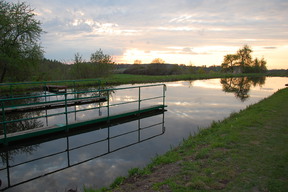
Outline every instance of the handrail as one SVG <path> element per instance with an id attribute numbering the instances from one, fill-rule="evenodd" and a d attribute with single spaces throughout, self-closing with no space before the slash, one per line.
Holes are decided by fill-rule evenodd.
<path id="1" fill-rule="evenodd" d="M 46 176 L 51 175 L 56 173 L 92 160 L 129 147 L 149 140 L 162 135 L 165 133 L 164 116 L 164 112 L 161 113 L 156 115 L 161 115 L 160 117 L 161 119 L 154 123 L 154 122 L 147 126 L 141 127 L 140 122 L 143 117 L 138 117 L 137 121 L 139 122 L 137 127 L 135 127 L 136 129 L 119 134 L 114 135 L 116 136 L 111 136 L 110 132 L 112 132 L 111 127 L 109 127 L 114 125 L 109 123 L 105 129 L 107 132 L 108 137 L 104 137 L 97 140 L 74 147 L 70 147 L 69 135 L 61 138 L 66 139 L 65 149 L 55 152 L 41 155 L 35 158 L 18 162 L 13 164 L 9 162 L 9 158 L 6 159 L 6 166 L 0 169 L 0 171 L 6 170 L 8 174 L 6 174 L 8 183 L 4 186 L 1 190 L 5 191 L 6 190 L 35 180 Z M 24 178 L 20 181 L 14 180 L 9 174 L 12 169 L 16 169 L 21 166 L 30 163 L 36 163 L 42 160 L 54 158 L 62 154 L 67 154 L 67 159 L 65 159 L 65 163 L 63 167 L 61 166 L 56 168 L 55 170 L 45 169 L 42 170 L 42 174 L 29 175 L 29 178 Z M 105 143 L 107 146 L 106 150 L 100 153 L 75 162 L 71 161 L 71 152 L 87 147 L 98 144 L 101 145 Z M 122 138 L 125 136 L 132 136 L 131 142 L 122 146 L 115 148 L 111 148 L 111 142 L 117 138 Z M 144 130 L 153 128 L 161 128 L 155 134 L 153 131 L 153 134 L 146 138 L 139 137 L 143 132 Z M 7 156 L 10 155 L 8 150 L 4 152 Z M 132 133 L 138 133 L 137 139 L 135 139 L 135 135 Z"/>
<path id="2" fill-rule="evenodd" d="M 31 85 L 35 84 L 56 83 L 74 82 L 78 82 L 91 81 L 96 81 L 101 82 L 101 80 L 99 79 L 83 79 L 81 80 L 65 80 L 53 81 L 49 81 L 33 82 L 28 82 L 12 83 L 0 83 L 0 86 L 5 86 L 9 85 L 7 86 L 13 85 L 11 86 L 16 85 L 27 85 L 31 84 Z"/>
<path id="3" fill-rule="evenodd" d="M 114 88 L 95 90 L 74 92 L 64 93 L 58 94 L 64 96 L 64 99 L 59 100 L 47 101 L 46 100 L 47 97 L 56 96 L 53 94 L 45 95 L 41 95 L 22 97 L 15 98 L 1 99 L 0 102 L 2 113 L 2 122 L 0 122 L 0 125 L 3 125 L 3 134 L 6 141 L 9 133 L 7 129 L 7 124 L 36 119 L 52 117 L 52 116 L 65 115 L 65 124 L 67 132 L 69 129 L 67 126 L 69 125 L 68 114 L 75 113 L 75 119 L 76 117 L 76 113 L 96 109 L 107 108 L 107 117 L 109 122 L 111 113 L 110 107 L 134 103 L 138 103 L 138 107 L 137 109 L 140 113 L 141 106 L 141 102 L 159 99 L 163 98 L 162 102 L 164 107 L 165 103 L 166 84 L 153 84 L 151 85 L 147 85 L 126 87 Z M 50 114 L 47 114 L 47 110 L 45 115 L 38 115 L 34 117 L 24 117 L 26 118 L 21 117 L 17 119 L 8 120 L 5 110 L 7 110 L 7 108 L 28 107 L 32 105 L 51 104 L 57 102 L 62 102 L 64 103 L 63 107 L 65 112 L 58 112 Z M 104 102 L 102 106 L 100 104 L 87 109 L 82 109 L 68 110 L 68 106 L 67 102 L 72 101 L 76 101 L 82 99 L 87 99 L 100 98 L 101 94 L 107 98 L 106 102 Z M 138 98 L 131 101 L 127 101 L 118 103 L 110 103 L 110 93 L 117 91 L 126 90 L 128 89 L 139 89 L 138 94 Z M 141 95 L 141 89 L 146 88 L 153 87 L 157 86 L 162 86 L 163 90 L 162 95 L 158 95 L 150 97 L 142 98 Z M 5 102 L 28 99 L 42 98 L 40 97 L 45 97 L 45 102 L 40 102 L 28 103 L 17 105 L 5 105 Z M 90 95 L 86 97 L 77 98 L 68 98 L 69 95 L 83 94 L 83 93 L 87 94 L 88 93 L 98 93 L 95 95 Z M 1 139 L 0 142 L 1 144 Z"/>
<path id="4" fill-rule="evenodd" d="M 155 84 L 151 85 L 136 86 L 128 87 L 117 88 L 103 89 L 83 91 L 62 93 L 57 94 L 58 96 L 61 95 L 72 95 L 77 94 L 90 93 L 101 92 L 114 91 L 128 89 L 132 89 L 141 87 L 147 87 L 160 86 L 162 85 L 166 87 L 166 84 Z M 51 94 L 49 95 L 39 95 L 23 97 L 8 98 L 4 99 L 0 99 L 0 101 L 11 101 L 24 99 L 37 98 L 44 97 L 55 96 L 55 94 Z"/>
<path id="5" fill-rule="evenodd" d="M 19 96 L 13 94 L 13 88 L 14 88 L 19 85 L 31 85 L 33 89 L 38 87 L 34 87 L 37 85 L 42 85 L 42 88 L 45 88 L 50 84 L 61 84 L 65 83 L 67 84 L 71 84 L 71 85 L 70 86 L 75 88 L 76 87 L 76 83 L 81 82 L 97 82 L 97 85 L 98 83 L 100 89 L 101 85 L 101 80 L 99 79 L 84 79 L 80 80 L 68 80 L 50 81 L 32 82 L 28 82 L 10 83 L 0 83 L 0 89 L 1 91 L 1 87 L 8 86 L 9 86 L 9 95 L 10 99 L 12 97 Z M 45 89 L 45 95 L 47 90 Z M 71 83 L 73 83 L 72 85 Z"/>

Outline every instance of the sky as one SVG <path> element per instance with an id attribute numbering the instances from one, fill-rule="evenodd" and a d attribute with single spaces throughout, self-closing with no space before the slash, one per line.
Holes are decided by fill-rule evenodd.
<path id="1" fill-rule="evenodd" d="M 149 63 L 156 58 L 161 58 L 167 63 L 200 66 L 222 65 L 224 55 L 236 53 L 238 49 L 247 44 L 252 48 L 253 52 L 252 56 L 260 58 L 264 57 L 267 62 L 268 69 L 288 69 L 288 0 L 177 0 L 60 0 L 26 0 L 25 2 L 33 8 L 37 19 L 42 22 L 41 28 L 46 32 L 41 36 L 40 42 L 45 52 L 45 58 L 54 59 L 68 63 L 73 63 L 74 56 L 77 52 L 88 62 L 90 55 L 101 48 L 105 54 L 111 55 L 116 63 L 129 63 L 133 64 L 135 60 L 140 60 L 144 63 Z M 7 0 L 14 3 L 20 0 Z"/>

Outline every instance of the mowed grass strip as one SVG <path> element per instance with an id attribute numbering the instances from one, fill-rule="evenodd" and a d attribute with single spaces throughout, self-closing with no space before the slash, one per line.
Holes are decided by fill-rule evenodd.
<path id="1" fill-rule="evenodd" d="M 196 136 L 191 136 L 187 139 L 178 147 L 166 153 L 165 155 L 156 157 L 145 169 L 139 171 L 121 183 L 125 183 L 113 189 L 116 191 L 212 191 L 216 190 L 219 191 L 288 191 L 288 94 L 288 88 L 279 91 L 270 97 L 237 113 L 233 114 L 228 118 L 220 122 L 214 122 L 210 128 L 201 130 Z M 169 173 L 163 175 L 163 170 Z M 168 171 L 171 168 L 172 172 Z"/>

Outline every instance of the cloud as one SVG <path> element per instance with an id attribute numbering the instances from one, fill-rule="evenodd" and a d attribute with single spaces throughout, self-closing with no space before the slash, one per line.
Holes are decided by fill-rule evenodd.
<path id="1" fill-rule="evenodd" d="M 277 47 L 262 47 L 265 49 L 277 49 Z"/>
<path id="2" fill-rule="evenodd" d="M 275 47 L 287 45 L 287 34 L 288 2 L 285 0 L 277 0 L 273 1 L 263 0 L 257 0 L 253 1 L 247 0 L 197 0 L 193 1 L 187 0 L 169 0 L 165 1 L 151 0 L 136 1 L 130 0 L 113 0 L 109 1 L 91 0 L 75 1 L 77 0 L 65 0 L 61 1 L 55 0 L 46 1 L 42 0 L 27 0 L 30 5 L 34 7 L 39 19 L 43 24 L 43 28 L 47 32 L 42 40 L 43 44 L 46 48 L 46 54 L 53 58 L 52 46 L 57 46 L 59 52 L 61 47 L 64 53 L 73 47 L 83 50 L 94 50 L 99 47 L 102 48 L 121 50 L 134 49 L 157 51 L 166 51 L 166 47 L 192 47 L 222 46 L 233 47 L 242 45 L 248 43 L 252 46 Z M 187 50 L 182 50 L 183 54 L 187 54 Z M 249 39 L 254 39 L 254 41 L 249 41 Z M 10 0 L 16 2 L 19 0 Z"/>

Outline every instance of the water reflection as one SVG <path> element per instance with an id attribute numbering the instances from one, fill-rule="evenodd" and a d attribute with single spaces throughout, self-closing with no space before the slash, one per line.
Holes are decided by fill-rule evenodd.
<path id="1" fill-rule="evenodd" d="M 52 141 L 48 141 L 42 142 L 35 144 L 36 142 L 32 141 L 33 145 L 26 144 L 24 145 L 0 149 L 0 156 L 2 161 L 2 165 L 0 168 L 0 183 L 1 181 L 0 189 L 4 191 L 8 189 L 19 186 L 22 190 L 26 188 L 21 188 L 21 185 L 38 179 L 90 161 L 117 151 L 143 142 L 159 136 L 165 134 L 164 119 L 164 111 L 159 111 L 130 119 L 126 119 L 121 122 L 117 122 L 117 125 L 113 124 L 104 125 L 97 127 L 92 126 L 88 127 L 85 127 L 86 131 L 84 134 L 80 129 L 81 134 L 68 132 L 64 137 L 60 138 L 60 136 L 48 138 Z M 136 122 L 136 126 L 128 126 L 132 122 Z M 61 144 L 61 147 L 56 147 L 55 149 L 55 143 Z M 93 140 L 86 135 L 94 135 Z M 54 142 L 54 147 L 51 151 L 51 145 Z M 124 129 L 121 129 L 121 124 L 123 125 Z M 158 117 L 156 122 L 154 117 Z M 50 147 L 42 147 L 46 145 L 50 146 Z M 45 151 L 40 151 L 44 149 Z M 53 190 L 58 190 L 57 188 Z"/>
<path id="2" fill-rule="evenodd" d="M 22 151 L 16 151 L 12 156 L 9 152 L 9 166 L 13 166 L 34 159 L 53 154 L 59 153 L 59 155 L 52 156 L 50 161 L 49 157 L 42 160 L 35 161 L 14 167 L 10 167 L 10 184 L 14 185 L 28 179 L 41 175 L 41 173 L 54 171 L 60 169 L 64 169 L 57 172 L 14 187 L 6 190 L 10 192 L 27 191 L 66 191 L 69 189 L 75 189 L 82 190 L 84 185 L 89 188 L 98 188 L 108 186 L 119 176 L 126 176 L 129 169 L 136 167 L 143 167 L 149 163 L 156 154 L 163 154 L 173 147 L 177 147 L 189 134 L 196 134 L 200 128 L 208 127 L 213 121 L 222 120 L 233 112 L 237 112 L 252 104 L 259 102 L 262 99 L 271 95 L 276 91 L 284 87 L 287 82 L 287 78 L 266 77 L 265 84 L 250 82 L 250 91 L 246 93 L 250 97 L 244 101 L 234 96 L 235 92 L 225 93 L 220 83 L 221 79 L 197 80 L 190 83 L 186 81 L 170 82 L 166 83 L 168 88 L 167 89 L 166 102 L 168 106 L 165 115 L 165 130 L 163 128 L 161 124 L 151 129 L 145 129 L 140 131 L 141 140 L 160 134 L 164 131 L 165 133 L 146 142 L 142 142 L 81 164 L 67 168 L 68 162 L 73 165 L 108 152 L 108 141 L 95 143 L 85 147 L 84 145 L 108 138 L 108 128 L 96 130 L 89 132 L 56 138 L 55 140 L 33 145 L 34 149 L 27 149 L 27 153 Z M 133 133 L 110 139 L 110 151 L 137 142 L 139 133 L 137 131 Z M 110 126 L 110 138 L 128 132 L 138 129 L 138 119 L 131 122 Z M 127 90 L 122 92 L 118 91 L 110 97 L 110 102 L 114 104 L 124 101 L 136 100 L 138 95 L 138 90 Z M 2 150 L 4 163 L 0 167 L 0 178 L 3 184 L 1 189 L 8 186 L 6 164 L 6 152 Z M 90 113 L 86 111 L 69 116 L 69 120 L 76 120 L 76 115 L 78 120 L 94 118 L 100 111 L 95 110 Z M 162 121 L 162 114 L 147 118 L 142 119 L 140 123 L 142 128 Z M 155 89 L 151 89 L 142 95 L 149 97 L 162 90 Z M 49 124 L 57 123 L 63 121 L 63 117 L 59 116 L 59 118 L 49 118 Z M 67 155 L 67 139 L 69 142 L 69 161 Z M 231 85 L 235 82 L 247 81 L 249 80 L 232 80 Z M 132 85 L 123 85 L 117 87 L 127 87 Z M 77 106 L 80 110 L 86 106 Z M 227 78 L 227 83 L 230 83 L 231 78 Z M 148 105 L 152 105 L 151 101 L 147 101 Z M 106 111 L 103 109 L 101 112 L 105 115 Z M 122 106 L 118 110 L 124 110 Z M 79 145 L 83 147 L 76 149 Z"/>
<path id="3" fill-rule="evenodd" d="M 154 85 L 152 86 L 132 87 L 132 88 L 112 90 L 107 87 L 103 90 L 98 90 L 86 88 L 81 90 L 86 92 L 70 92 L 64 95 L 58 94 L 52 94 L 48 95 L 44 94 L 39 94 L 38 101 L 36 103 L 32 103 L 34 98 L 31 98 L 31 102 L 28 101 L 29 98 L 19 98 L 15 101 L 20 101 L 24 100 L 26 102 L 24 106 L 11 106 L 6 104 L 7 100 L 0 101 L 1 109 L 5 107 L 0 114 L 1 121 L 0 124 L 0 139 L 4 138 L 5 134 L 10 134 L 30 129 L 30 130 L 39 128 L 43 130 L 45 128 L 49 129 L 55 127 L 63 127 L 63 125 L 73 124 L 90 120 L 101 119 L 122 113 L 128 110 L 139 110 L 152 105 L 160 104 L 164 102 L 163 91 L 155 86 L 160 86 L 165 87 L 162 85 Z M 75 99 L 82 98 L 81 102 Z M 69 105 L 67 101 L 73 101 Z M 96 101 L 97 98 L 104 98 Z M 155 96 L 156 93 L 160 95 Z M 141 101 L 140 98 L 140 93 L 141 95 Z"/>
<path id="4" fill-rule="evenodd" d="M 37 116 L 40 116 L 41 112 L 37 111 L 39 112 L 32 112 L 20 113 L 16 113 L 12 115 L 7 115 L 6 117 L 6 121 L 10 121 L 12 123 L 8 123 L 6 124 L 7 134 L 12 133 L 28 130 L 37 128 L 42 127 L 44 126 L 44 122 L 37 119 L 30 119 L 29 118 Z M 0 135 L 1 135 L 5 134 L 3 132 L 4 128 L 3 124 L 0 124 Z M 19 119 L 29 119 L 29 120 L 16 121 Z M 0 117 L 1 119 L 1 114 Z"/>
<path id="5" fill-rule="evenodd" d="M 51 115 L 64 112 L 64 108 L 56 107 L 55 108 L 47 106 L 46 110 L 45 108 L 30 108 L 26 111 L 24 110 L 13 112 L 5 112 L 5 115 L 3 117 L 3 112 L 0 113 L 0 119 L 2 122 L 4 118 L 8 123 L 2 124 L 4 123 L 0 122 L 0 138 L 3 137 L 4 131 L 5 126 L 7 134 L 23 131 L 39 128 L 47 127 L 54 124 L 59 123 L 63 123 L 63 115 L 58 117 Z M 29 94 L 21 95 L 9 95 L 9 97 L 19 98 L 18 99 L 12 100 L 0 100 L 0 106 L 7 107 L 17 105 L 21 106 L 35 104 L 33 103 L 40 104 L 47 102 L 62 101 L 66 100 L 64 94 L 60 93 L 56 93 L 52 94 L 45 91 L 41 92 L 34 92 Z M 105 97 L 111 97 L 116 92 L 112 90 L 100 92 L 94 90 L 99 90 L 94 87 L 89 87 L 79 88 L 75 87 L 75 88 L 66 90 L 69 93 L 74 93 L 67 95 L 68 99 L 75 99 Z M 71 120 L 73 115 L 72 113 L 73 109 L 75 111 L 74 116 L 74 121 L 77 121 L 76 116 L 80 116 L 76 113 L 77 109 L 95 108 L 99 108 L 97 117 L 102 115 L 101 108 L 106 103 L 102 102 L 96 102 L 98 103 L 76 105 L 67 108 L 71 114 L 68 115 Z M 112 86 L 102 86 L 101 89 L 112 89 Z M 54 121 L 53 118 L 62 119 L 59 121 Z M 95 115 L 94 111 L 91 110 Z"/>
<path id="6" fill-rule="evenodd" d="M 261 86 L 265 84 L 266 77 L 264 76 L 261 77 L 253 77 L 227 78 L 222 78 L 220 81 L 222 85 L 222 90 L 226 92 L 232 93 L 243 102 L 248 98 L 249 98 L 249 93 L 251 86 L 257 87 L 255 86 Z"/>

